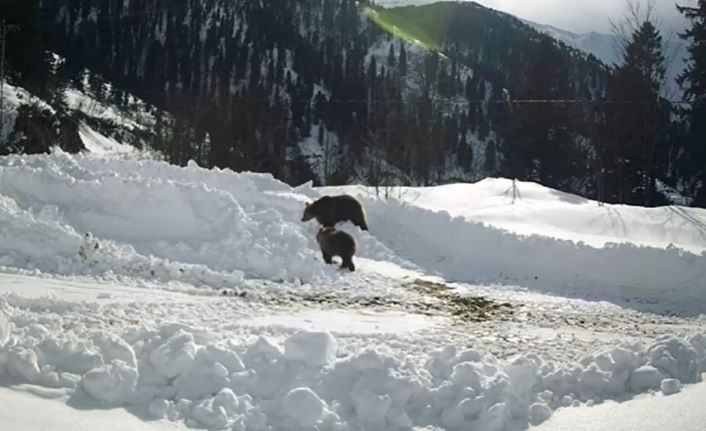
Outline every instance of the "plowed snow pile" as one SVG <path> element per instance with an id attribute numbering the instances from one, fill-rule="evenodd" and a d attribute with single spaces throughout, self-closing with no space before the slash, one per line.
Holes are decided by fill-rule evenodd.
<path id="1" fill-rule="evenodd" d="M 405 429 L 430 425 L 452 430 L 505 430 L 545 421 L 557 407 L 659 389 L 670 395 L 665 386 L 699 382 L 706 369 L 706 338 L 697 335 L 688 340 L 665 336 L 650 345 L 617 348 L 583 358 L 579 363 L 563 365 L 529 354 L 502 361 L 475 349 L 460 350 L 452 346 L 429 353 L 422 359 L 401 358 L 371 349 L 338 358 L 338 341 L 327 332 L 297 332 L 280 344 L 261 338 L 250 344 L 216 344 L 190 327 L 174 324 L 157 327 L 135 327 L 119 332 L 106 332 L 70 324 L 76 316 L 98 311 L 57 301 L 31 300 L 9 297 L 0 304 L 0 376 L 7 375 L 13 383 L 32 384 L 61 391 L 71 398 L 86 395 L 101 407 L 132 406 L 154 418 L 182 419 L 189 427 L 240 430 L 286 430 L 296 428 L 321 430 L 372 429 Z M 26 312 L 26 306 L 42 312 Z"/>
<path id="2" fill-rule="evenodd" d="M 126 276 L 220 286 L 233 286 L 246 277 L 305 283 L 341 279 L 340 271 L 320 265 L 319 249 L 314 240 L 315 222 L 300 223 L 303 204 L 321 193 L 306 186 L 294 189 L 266 175 L 200 169 L 195 166 L 181 168 L 154 161 L 106 160 L 55 155 L 31 157 L 7 157 L 0 159 L 0 223 L 4 238 L 0 245 L 0 265 L 66 275 Z M 410 269 L 420 269 L 453 281 L 516 284 L 551 292 L 598 299 L 632 296 L 673 303 L 676 308 L 693 306 L 706 297 L 706 253 L 696 254 L 677 247 L 647 247 L 628 242 L 597 248 L 583 243 L 537 235 L 525 236 L 399 201 L 364 198 L 371 229 L 369 234 L 351 226 L 345 227 L 359 239 L 361 257 L 394 262 Z M 694 211 L 690 216 L 697 227 L 705 214 Z M 492 181 L 474 187 L 497 189 Z M 515 206 L 505 205 L 507 215 L 516 212 Z M 647 214 L 653 210 L 632 209 L 636 219 L 641 210 Z M 546 210 L 551 215 L 555 208 L 550 204 Z"/>
<path id="3" fill-rule="evenodd" d="M 706 250 L 706 209 L 673 206 L 650 208 L 622 205 L 601 205 L 595 201 L 555 190 L 533 183 L 516 181 L 513 194 L 513 182 L 507 179 L 489 178 L 474 184 L 454 184 L 422 188 L 397 187 L 383 191 L 415 206 L 434 211 L 447 211 L 452 217 L 460 216 L 472 221 L 479 222 L 523 235 L 537 235 L 580 242 L 596 247 L 601 247 L 610 243 L 629 243 L 641 246 L 664 248 L 671 246 L 691 251 L 698 254 Z M 375 189 L 356 186 L 342 187 L 350 193 L 371 196 Z"/>

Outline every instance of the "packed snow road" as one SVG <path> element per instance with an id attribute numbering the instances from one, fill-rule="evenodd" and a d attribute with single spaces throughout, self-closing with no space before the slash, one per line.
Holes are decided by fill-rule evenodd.
<path id="1" fill-rule="evenodd" d="M 82 408 L 125 407 L 139 419 L 165 419 L 194 428 L 248 430 L 304 428 L 316 430 L 438 428 L 447 429 L 512 430 L 543 422 L 561 407 L 661 390 L 667 393 L 700 381 L 706 366 L 706 240 L 702 240 L 706 211 L 675 207 L 674 225 L 657 224 L 657 211 L 635 208 L 611 208 L 624 216 L 619 233 L 593 209 L 593 203 L 523 182 L 526 202 L 502 205 L 503 179 L 444 188 L 399 190 L 400 197 L 416 194 L 415 199 L 377 199 L 364 187 L 318 190 L 305 185 L 294 189 L 265 175 L 169 166 L 161 162 L 53 156 L 0 157 L 0 385 L 25 388 Z M 370 233 L 344 223 L 359 245 L 354 274 L 323 264 L 315 238 L 316 222 L 301 223 L 303 205 L 327 191 L 359 195 L 367 211 Z M 564 217 L 592 219 L 573 237 Z"/>

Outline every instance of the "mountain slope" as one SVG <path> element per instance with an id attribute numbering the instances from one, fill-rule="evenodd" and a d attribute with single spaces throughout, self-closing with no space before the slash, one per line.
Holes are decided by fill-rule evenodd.
<path id="1" fill-rule="evenodd" d="M 350 0 L 290 2 L 272 0 L 257 2 L 215 0 L 162 2 L 85 1 L 68 5 L 60 1 L 43 3 L 43 15 L 57 24 L 50 29 L 52 47 L 77 63 L 97 69 L 119 87 L 126 88 L 193 125 L 198 132 L 191 145 L 185 144 L 171 160 L 184 165 L 191 158 L 203 165 L 270 172 L 293 184 L 313 178 L 319 183 L 342 183 L 357 178 L 371 183 L 391 174 L 374 171 L 380 157 L 401 177 L 419 184 L 475 177 L 499 172 L 503 137 L 508 126 L 488 100 L 502 100 L 505 94 L 518 99 L 535 87 L 525 79 L 532 64 L 540 62 L 536 48 L 545 37 L 516 19 L 472 4 L 447 3 L 376 11 L 386 19 L 407 21 L 413 31 L 431 35 L 441 56 L 405 39 L 392 38 Z M 602 91 L 604 70 L 600 64 L 563 47 L 550 46 L 562 80 L 569 84 L 563 95 L 569 98 L 592 97 Z M 492 154 L 486 155 L 488 144 L 493 146 Z"/>
<path id="2" fill-rule="evenodd" d="M 5 84 L 5 103 L 8 108 L 0 136 L 0 154 L 21 153 L 27 154 L 48 153 L 56 148 L 71 153 L 86 151 L 97 154 L 141 152 L 142 157 L 162 157 L 150 147 L 158 138 L 154 128 L 157 116 L 167 123 L 174 121 L 168 115 L 130 94 L 124 93 L 125 105 L 121 107 L 105 95 L 111 92 L 111 86 L 84 70 L 83 79 L 70 85 L 56 89 L 52 99 L 46 101 L 22 87 Z"/>
<path id="3" fill-rule="evenodd" d="M 593 32 L 583 34 L 579 34 L 564 30 L 558 28 L 550 25 L 540 24 L 525 20 L 523 21 L 537 29 L 570 46 L 591 54 L 606 64 L 612 66 L 622 61 L 619 55 L 619 49 L 617 46 L 617 39 L 614 35 L 609 35 Z"/>

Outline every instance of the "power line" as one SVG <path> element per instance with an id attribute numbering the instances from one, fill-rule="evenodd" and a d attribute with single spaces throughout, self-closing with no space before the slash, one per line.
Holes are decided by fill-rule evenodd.
<path id="1" fill-rule="evenodd" d="M 449 98 L 440 102 L 432 99 L 431 102 L 449 105 L 455 104 L 460 105 L 509 105 L 532 104 L 579 105 L 659 105 L 663 104 L 676 105 L 688 105 L 695 106 L 706 105 L 706 101 L 680 100 L 630 100 L 608 99 L 467 99 L 460 96 Z M 322 100 L 324 104 L 363 104 L 370 105 L 401 104 L 410 104 L 410 99 L 399 98 L 391 99 L 335 98 Z M 182 97 L 207 98 L 205 94 L 197 94 L 181 93 L 170 95 L 161 90 L 148 90 L 141 87 L 114 85 L 120 90 L 128 93 L 150 95 L 162 95 L 168 98 L 173 97 Z M 268 96 L 260 97 L 229 97 L 227 102 L 273 102 L 275 98 Z M 294 98 L 283 96 L 281 102 L 297 102 L 310 103 L 315 101 L 316 95 L 309 98 Z"/>
<path id="2" fill-rule="evenodd" d="M 546 104 L 569 105 L 659 105 L 664 103 L 674 105 L 706 105 L 706 102 L 682 100 L 647 101 L 619 100 L 601 100 L 579 99 L 515 99 L 507 100 L 501 99 L 479 100 L 465 100 L 458 101 L 458 105 L 485 105 L 496 104 L 503 105 L 526 104 Z M 332 99 L 323 102 L 327 104 L 409 104 L 410 100 L 402 99 L 372 100 L 366 99 Z M 230 98 L 230 101 L 272 101 L 272 99 L 267 97 L 255 98 L 237 98 Z M 285 98 L 284 101 L 293 102 L 310 102 L 314 99 L 297 99 Z M 445 104 L 452 104 L 454 102 L 444 101 Z M 155 94 L 158 92 L 146 92 L 149 93 Z"/>

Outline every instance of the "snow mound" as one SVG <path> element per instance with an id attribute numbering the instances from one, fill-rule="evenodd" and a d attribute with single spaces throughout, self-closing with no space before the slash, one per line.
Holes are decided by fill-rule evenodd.
<path id="1" fill-rule="evenodd" d="M 296 285 L 313 284 L 344 287 L 350 279 L 366 284 L 364 265 L 353 275 L 323 264 L 315 238 L 316 222 L 301 223 L 303 205 L 324 193 L 344 193 L 352 188 L 314 189 L 309 185 L 292 188 L 269 175 L 202 169 L 192 163 L 183 168 L 152 160 L 118 160 L 56 154 L 47 156 L 0 157 L 0 229 L 9 240 L 0 242 L 0 266 L 39 273 L 101 277 L 111 280 L 137 279 L 231 288 L 241 286 L 245 279 L 264 279 Z M 422 271 L 454 281 L 514 285 L 591 299 L 622 300 L 635 297 L 668 308 L 703 308 L 706 282 L 706 253 L 694 254 L 679 247 L 649 247 L 630 242 L 599 247 L 544 235 L 520 235 L 444 211 L 433 211 L 423 206 L 453 206 L 443 199 L 462 201 L 462 192 L 476 189 L 476 196 L 495 196 L 506 180 L 488 180 L 479 185 L 454 185 L 432 192 L 425 189 L 407 189 L 420 195 L 419 203 L 363 197 L 371 232 L 363 232 L 346 222 L 340 226 L 358 239 L 358 256 L 379 262 L 391 262 L 407 270 Z M 534 185 L 521 184 L 528 189 L 523 199 L 563 205 L 558 209 L 551 206 L 533 208 L 545 221 L 556 211 L 567 216 L 566 206 L 585 207 L 587 201 Z M 508 204 L 494 210 L 497 221 L 515 214 L 518 208 Z M 698 222 L 701 213 L 685 214 Z M 697 247 L 698 237 L 690 246 Z"/>
<path id="2" fill-rule="evenodd" d="M 310 388 L 295 388 L 286 394 L 283 400 L 284 409 L 287 414 L 292 419 L 298 424 L 303 427 L 312 427 L 321 419 L 324 411 L 324 403 Z"/>
<path id="3" fill-rule="evenodd" d="M 699 360 L 699 354 L 693 344 L 685 340 L 669 336 L 663 336 L 658 339 L 656 343 L 649 348 L 648 353 L 650 357 L 650 364 L 674 379 L 678 379 L 685 383 L 693 383 L 701 380 L 701 370 Z"/>
<path id="4" fill-rule="evenodd" d="M 408 204 L 436 212 L 446 212 L 453 217 L 461 217 L 521 235 L 535 235 L 583 243 L 598 248 L 611 244 L 629 243 L 638 246 L 662 248 L 676 247 L 698 254 L 706 250 L 706 209 L 671 206 L 652 208 L 623 205 L 600 204 L 596 201 L 552 189 L 536 183 L 515 181 L 499 178 L 489 178 L 475 183 L 463 183 L 429 187 L 396 187 L 391 190 L 391 195 Z M 349 186 L 342 188 L 351 193 L 364 197 L 374 195 L 374 189 L 358 186 Z M 513 184 L 517 191 L 513 202 Z M 332 191 L 338 188 L 325 188 L 324 190 Z"/>
<path id="5" fill-rule="evenodd" d="M 675 394 L 681 391 L 681 384 L 679 380 L 675 379 L 664 379 L 660 385 L 660 389 L 663 395 L 667 396 Z"/>
<path id="6" fill-rule="evenodd" d="M 324 366 L 335 358 L 337 350 L 337 342 L 329 333 L 323 332 L 299 332 L 288 338 L 285 344 L 285 357 L 290 360 L 299 360 L 313 367 L 320 366 Z"/>
<path id="7" fill-rule="evenodd" d="M 303 429 L 329 430 L 362 429 L 403 429 L 433 427 L 445 429 L 506 430 L 546 421 L 556 409 L 579 400 L 589 403 L 659 388 L 665 394 L 677 392 L 682 384 L 697 382 L 701 376 L 692 373 L 692 364 L 706 353 L 704 347 L 676 337 L 659 338 L 651 347 L 621 346 L 563 366 L 528 353 L 502 362 L 479 347 L 462 351 L 451 345 L 420 358 L 402 358 L 372 349 L 337 358 L 334 354 L 336 341 L 330 334 L 301 331 L 278 343 L 262 338 L 248 344 L 214 345 L 205 337 L 173 324 L 155 328 L 137 326 L 104 338 L 79 325 L 57 337 L 41 324 L 24 322 L 21 310 L 7 305 L 11 335 L 0 351 L 0 378 L 6 373 L 17 382 L 62 389 L 70 394 L 85 393 L 99 406 L 133 406 L 151 417 L 184 422 L 187 426 L 202 429 L 292 429 L 292 423 Z M 303 348 L 311 348 L 313 361 L 302 360 Z"/>
<path id="8" fill-rule="evenodd" d="M 706 252 L 697 255 L 675 247 L 659 248 L 639 246 L 629 243 L 611 244 L 598 248 L 582 243 L 536 235 L 526 236 L 491 227 L 459 216 L 455 217 L 444 211 L 436 212 L 396 200 L 385 201 L 364 197 L 365 205 L 372 233 L 397 255 L 417 265 L 430 274 L 437 274 L 448 280 L 471 283 L 514 284 L 545 290 L 555 293 L 592 299 L 638 298 L 657 301 L 677 307 L 703 309 L 704 290 L 700 287 L 706 285 Z"/>
<path id="9" fill-rule="evenodd" d="M 2 310 L 0 308 L 0 347 L 3 347 L 9 341 L 10 335 L 10 324 L 7 318 Z"/>
<path id="10" fill-rule="evenodd" d="M 11 240 L 0 244 L 3 265 L 58 274 L 102 275 L 109 272 L 118 275 L 183 281 L 198 285 L 230 286 L 240 283 L 245 276 L 278 280 L 301 280 L 336 279 L 338 272 L 321 264 L 308 231 L 315 227 L 301 224 L 302 197 L 286 195 L 291 189 L 268 175 L 238 174 L 228 171 L 208 171 L 194 167 L 180 168 L 153 161 L 101 160 L 57 154 L 50 156 L 24 157 L 5 157 L 0 160 L 0 221 Z"/>

